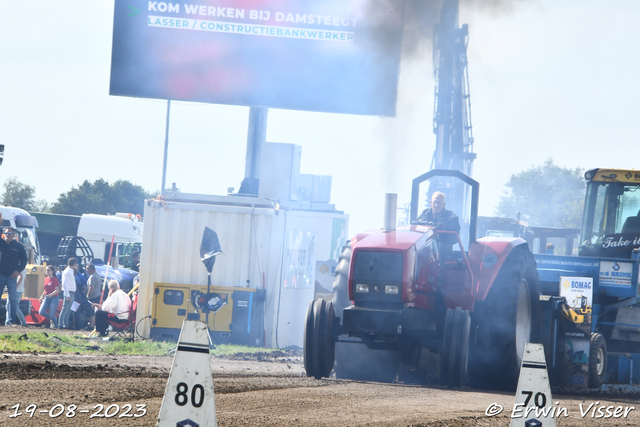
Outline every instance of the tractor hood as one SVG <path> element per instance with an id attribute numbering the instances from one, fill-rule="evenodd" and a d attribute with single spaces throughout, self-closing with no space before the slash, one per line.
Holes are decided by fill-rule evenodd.
<path id="1" fill-rule="evenodd" d="M 432 226 L 411 225 L 399 227 L 395 230 L 385 232 L 381 230 L 370 231 L 356 235 L 352 240 L 352 248 L 367 249 L 389 249 L 405 251 L 412 247 L 416 242 L 427 234 L 433 233 Z"/>

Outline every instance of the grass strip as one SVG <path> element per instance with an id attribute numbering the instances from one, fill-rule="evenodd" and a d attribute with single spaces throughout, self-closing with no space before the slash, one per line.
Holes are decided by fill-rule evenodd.
<path id="1" fill-rule="evenodd" d="M 26 334 L 22 333 L 0 333 L 0 352 L 8 352 L 29 353 L 33 352 L 48 353 L 69 353 L 123 355 L 162 355 L 173 354 L 176 347 L 176 342 L 144 340 L 129 342 L 122 340 L 105 340 L 101 338 L 89 338 L 85 336 L 61 334 L 46 332 L 31 332 Z M 217 356 L 231 356 L 241 354 L 268 353 L 281 350 L 226 344 L 222 344 L 211 350 L 211 354 Z"/>

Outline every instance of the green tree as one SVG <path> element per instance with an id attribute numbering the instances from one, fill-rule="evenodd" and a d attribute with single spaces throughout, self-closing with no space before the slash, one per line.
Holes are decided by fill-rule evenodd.
<path id="1" fill-rule="evenodd" d="M 4 184 L 4 188 L 5 190 L 2 197 L 2 204 L 6 206 L 17 207 L 29 211 L 33 211 L 37 202 L 35 198 L 35 187 L 23 183 L 19 181 L 14 177 L 10 177 Z"/>
<path id="2" fill-rule="evenodd" d="M 42 199 L 38 199 L 34 204 L 34 206 L 33 211 L 38 212 L 45 212 L 50 213 L 51 211 L 51 206 L 46 200 Z"/>
<path id="3" fill-rule="evenodd" d="M 146 192 L 142 187 L 125 180 L 119 180 L 111 185 L 103 179 L 99 179 L 92 183 L 86 180 L 77 187 L 74 187 L 69 191 L 60 195 L 59 199 L 51 206 L 51 212 L 60 214 L 79 215 L 86 213 L 103 214 L 114 214 L 118 212 L 123 212 L 137 214 L 143 214 L 145 199 L 152 197 L 151 193 Z"/>
<path id="4" fill-rule="evenodd" d="M 554 164 L 552 159 L 548 159 L 542 166 L 533 166 L 529 169 L 511 177 L 505 186 L 506 188 L 496 211 L 497 215 L 505 217 L 514 217 L 518 211 L 527 216 L 528 224 L 534 226 L 548 226 L 580 228 L 582 219 L 585 190 L 585 184 L 583 180 L 583 172 L 580 168 L 572 169 L 563 168 Z"/>

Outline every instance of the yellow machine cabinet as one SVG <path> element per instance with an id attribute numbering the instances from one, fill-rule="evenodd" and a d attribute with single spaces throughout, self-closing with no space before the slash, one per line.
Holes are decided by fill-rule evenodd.
<path id="1" fill-rule="evenodd" d="M 26 273 L 25 278 L 24 290 L 22 298 L 32 298 L 37 299 L 42 295 L 44 288 L 44 279 L 46 276 L 46 265 L 42 265 L 28 264 L 25 268 Z M 6 293 L 2 293 L 1 299 L 7 299 L 8 297 Z"/>
<path id="2" fill-rule="evenodd" d="M 222 344 L 226 343 L 259 346 L 263 345 L 264 323 L 264 290 L 252 288 L 211 286 L 209 292 L 221 300 L 223 305 L 215 312 L 210 312 L 208 318 L 208 324 L 213 344 Z M 154 294 L 152 304 L 152 313 L 150 334 L 152 338 L 177 341 L 184 320 L 197 320 L 206 321 L 207 314 L 196 309 L 191 301 L 194 291 L 207 294 L 207 285 L 177 284 L 155 282 L 154 287 Z"/>
<path id="3" fill-rule="evenodd" d="M 46 265 L 38 265 L 30 264 L 26 266 L 26 274 L 23 298 L 31 298 L 38 299 L 42 294 L 44 290 L 44 280 L 46 276 Z"/>

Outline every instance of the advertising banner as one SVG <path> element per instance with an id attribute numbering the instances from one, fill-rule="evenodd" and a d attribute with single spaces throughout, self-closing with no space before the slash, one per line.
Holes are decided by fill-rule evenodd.
<path id="1" fill-rule="evenodd" d="M 560 296 L 565 297 L 568 305 L 573 308 L 579 308 L 585 306 L 593 306 L 593 278 L 589 277 L 568 277 L 562 276 L 560 279 Z M 586 297 L 586 302 L 582 300 Z"/>
<path id="2" fill-rule="evenodd" d="M 626 287 L 631 287 L 632 283 L 632 274 L 633 266 L 632 262 L 600 261 L 599 284 L 602 285 Z"/>
<path id="3" fill-rule="evenodd" d="M 331 294 L 333 291 L 333 283 L 335 279 L 335 272 L 338 262 L 332 259 L 324 261 L 316 261 L 315 279 L 315 283 L 316 293 L 318 292 Z"/>
<path id="4" fill-rule="evenodd" d="M 602 245 L 601 255 L 610 258 L 624 258 L 629 259 L 632 249 L 640 247 L 640 235 L 637 233 L 618 233 L 614 234 L 606 234 L 603 240 Z"/>
<path id="5" fill-rule="evenodd" d="M 204 0 L 167 2 L 143 0 L 115 1 L 110 95 L 114 95 L 325 112 L 393 116 L 395 112 L 403 22 L 404 2 L 399 0 Z"/>
<path id="6" fill-rule="evenodd" d="M 314 258 L 315 238 L 314 233 L 309 231 L 289 230 L 285 243 L 285 247 L 283 273 L 283 288 L 311 288 L 314 284 L 314 276 L 315 265 L 311 266 Z"/>

